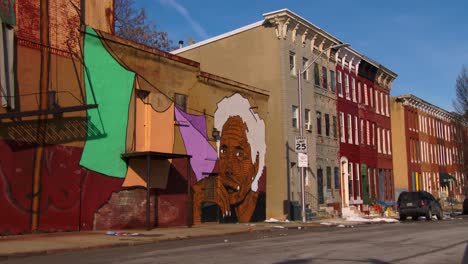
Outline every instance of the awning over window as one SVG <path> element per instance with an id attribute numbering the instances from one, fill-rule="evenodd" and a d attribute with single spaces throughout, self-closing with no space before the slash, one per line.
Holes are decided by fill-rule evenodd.
<path id="1" fill-rule="evenodd" d="M 439 179 L 441 186 L 448 186 L 452 181 L 456 182 L 456 181 L 455 177 L 452 176 L 447 173 L 443 172 L 442 171 L 439 175 Z"/>

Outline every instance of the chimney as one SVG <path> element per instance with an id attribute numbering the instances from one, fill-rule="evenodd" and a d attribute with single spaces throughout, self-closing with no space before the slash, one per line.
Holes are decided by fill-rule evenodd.
<path id="1" fill-rule="evenodd" d="M 184 43 L 184 41 L 183 40 L 179 40 L 178 44 L 179 42 L 179 48 L 182 48 Z"/>

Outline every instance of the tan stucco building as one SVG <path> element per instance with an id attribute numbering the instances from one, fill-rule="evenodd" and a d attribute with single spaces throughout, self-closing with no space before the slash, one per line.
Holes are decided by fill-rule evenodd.
<path id="1" fill-rule="evenodd" d="M 263 14 L 263 20 L 235 30 L 177 50 L 172 53 L 201 62 L 202 70 L 212 72 L 221 76 L 237 80 L 270 92 L 267 120 L 267 147 L 266 164 L 268 168 L 267 191 L 267 218 L 271 217 L 283 219 L 289 214 L 289 201 L 301 201 L 300 172 L 295 151 L 295 137 L 299 136 L 298 81 L 298 69 L 310 63 L 323 51 L 323 55 L 303 75 L 302 104 L 304 116 L 304 135 L 307 139 L 308 163 L 306 170 L 306 205 L 316 214 L 319 210 L 319 201 L 317 183 L 317 172 L 320 167 L 325 175 L 326 167 L 334 168 L 338 166 L 337 156 L 338 146 L 337 137 L 333 136 L 333 119 L 336 119 L 336 97 L 331 85 L 334 81 L 331 75 L 335 68 L 335 51 L 327 48 L 343 42 L 289 10 L 282 10 Z M 332 194 L 324 190 L 324 198 L 321 203 L 330 202 Z M 325 114 L 329 119 L 328 137 L 326 133 Z M 321 131 L 321 136 L 316 132 Z"/>

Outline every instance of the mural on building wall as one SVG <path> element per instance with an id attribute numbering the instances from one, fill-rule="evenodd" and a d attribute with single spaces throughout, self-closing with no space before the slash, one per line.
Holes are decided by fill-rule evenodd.
<path id="1" fill-rule="evenodd" d="M 248 101 L 239 94 L 235 94 L 222 100 L 218 105 L 214 118 L 214 126 L 220 133 L 220 139 L 217 145 L 219 158 L 217 166 L 219 171 L 217 175 L 207 177 L 199 181 L 193 186 L 194 212 L 194 221 L 201 222 L 203 203 L 211 202 L 218 205 L 224 218 L 235 214 L 238 221 L 243 222 L 251 221 L 259 199 L 259 180 L 263 173 L 266 148 L 265 139 L 265 122 L 259 118 L 258 114 L 254 113 Z"/>
<path id="2" fill-rule="evenodd" d="M 159 226 L 185 225 L 187 200 L 187 184 L 192 184 L 194 193 L 195 222 L 200 222 L 203 204 L 213 201 L 226 216 L 244 222 L 265 219 L 265 123 L 252 109 L 248 100 L 236 93 L 217 102 L 217 109 L 214 116 L 214 127 L 221 132 L 217 147 L 207 133 L 213 129 L 207 125 L 208 115 L 192 115 L 175 106 L 171 99 L 159 92 L 141 92 L 138 74 L 126 68 L 95 31 L 87 27 L 84 44 L 85 80 L 85 96 L 87 104 L 98 104 L 98 108 L 87 110 L 87 117 L 75 117 L 58 121 L 51 119 L 46 130 L 46 143 L 43 156 L 39 165 L 34 162 L 36 124 L 29 120 L 17 125 L 5 124 L 0 127 L 3 138 L 0 142 L 0 210 L 3 216 L 0 220 L 0 233 L 18 233 L 35 231 L 84 230 L 111 228 L 128 228 L 145 226 L 145 212 L 146 164 L 138 160 L 124 161 L 120 155 L 128 151 L 152 151 L 193 155 L 190 164 L 192 182 L 188 183 L 186 172 L 187 164 L 185 160 L 152 161 L 152 203 L 157 205 Z M 40 170 L 40 185 L 39 192 L 34 193 L 32 186 L 34 170 Z M 39 205 L 33 206 L 33 196 L 38 196 Z M 32 218 L 37 219 L 37 225 L 32 225 Z M 153 207 L 151 214 L 155 216 Z"/>

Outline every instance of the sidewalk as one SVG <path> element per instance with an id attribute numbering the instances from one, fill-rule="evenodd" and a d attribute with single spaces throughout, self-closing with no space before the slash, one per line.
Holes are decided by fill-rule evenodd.
<path id="1" fill-rule="evenodd" d="M 306 223 L 296 222 L 278 222 L 266 223 L 266 222 L 242 224 L 229 224 L 207 223 L 196 225 L 190 228 L 185 227 L 163 228 L 156 228 L 150 231 L 142 230 L 108 231 L 94 231 L 72 232 L 30 234 L 0 237 L 0 260 L 16 257 L 50 254 L 72 251 L 77 251 L 89 249 L 140 245 L 164 241 L 198 237 L 217 236 L 229 234 L 256 232 L 263 232 L 278 228 L 309 228 L 323 226 L 336 226 L 345 227 L 368 223 L 360 221 L 347 221 L 344 219 L 335 218 L 333 219 L 323 219 L 311 221 Z"/>

